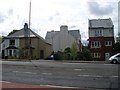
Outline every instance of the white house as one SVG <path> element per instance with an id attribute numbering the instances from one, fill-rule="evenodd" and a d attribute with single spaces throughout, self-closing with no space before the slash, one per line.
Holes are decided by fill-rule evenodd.
<path id="1" fill-rule="evenodd" d="M 45 39 L 47 40 L 47 42 L 53 45 L 53 51 L 55 52 L 60 51 L 64 51 L 65 48 L 71 47 L 74 42 L 76 42 L 77 48 L 79 49 L 80 48 L 81 40 L 81 36 L 79 30 L 68 30 L 68 26 L 64 25 L 60 27 L 60 31 L 52 31 L 54 30 L 47 32 Z"/>

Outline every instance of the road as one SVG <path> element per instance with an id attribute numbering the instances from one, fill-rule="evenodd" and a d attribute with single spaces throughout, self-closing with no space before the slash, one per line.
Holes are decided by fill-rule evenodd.
<path id="1" fill-rule="evenodd" d="M 37 61 L 28 62 L 14 61 L 3 61 L 2 64 L 2 81 L 8 82 L 19 83 L 27 84 L 40 85 L 50 85 L 54 86 L 71 87 L 90 88 L 109 89 L 114 88 L 118 88 L 118 77 L 119 65 L 100 63 L 79 63 L 69 62 L 51 61 L 44 61 L 41 60 Z"/>

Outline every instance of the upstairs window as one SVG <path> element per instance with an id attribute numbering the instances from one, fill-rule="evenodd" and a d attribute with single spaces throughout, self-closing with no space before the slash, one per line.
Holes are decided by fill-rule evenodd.
<path id="1" fill-rule="evenodd" d="M 99 30 L 95 30 L 95 36 L 102 36 L 102 30 L 101 29 Z"/>
<path id="2" fill-rule="evenodd" d="M 13 39 L 12 38 L 9 42 L 10 47 L 11 46 L 15 45 L 15 40 Z"/>

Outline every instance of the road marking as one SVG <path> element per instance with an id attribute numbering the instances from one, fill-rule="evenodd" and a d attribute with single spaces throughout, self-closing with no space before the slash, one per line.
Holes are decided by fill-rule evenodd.
<path id="1" fill-rule="evenodd" d="M 107 77 L 118 78 L 120 76 L 107 76 L 95 75 L 78 75 L 76 76 L 85 77 Z"/>
<path id="2" fill-rule="evenodd" d="M 82 71 L 84 69 L 73 69 L 76 71 Z"/>
<path id="3" fill-rule="evenodd" d="M 116 78 L 120 77 L 118 76 L 112 76 L 110 77 Z"/>
<path id="4" fill-rule="evenodd" d="M 12 82 L 4 81 L 0 81 L 1 82 L 6 83 L 10 83 Z"/>
<path id="5" fill-rule="evenodd" d="M 95 75 L 78 75 L 76 76 L 85 77 L 103 77 L 105 76 Z"/>
<path id="6" fill-rule="evenodd" d="M 71 62 L 73 63 L 61 63 L 64 64 L 88 64 L 86 63 L 77 63 Z"/>
<path id="7" fill-rule="evenodd" d="M 43 73 L 41 74 L 48 75 L 52 75 L 52 73 Z"/>
<path id="8" fill-rule="evenodd" d="M 24 72 L 22 73 L 31 74 L 35 74 L 37 73 L 31 72 Z"/>
<path id="9" fill-rule="evenodd" d="M 39 86 L 44 86 L 57 88 L 79 88 L 77 87 L 73 87 L 61 86 L 49 85 L 41 85 Z"/>
<path id="10" fill-rule="evenodd" d="M 38 74 L 33 72 L 28 72 L 16 71 L 11 71 L 15 73 L 19 73 L 30 74 Z"/>
<path id="11" fill-rule="evenodd" d="M 11 71 L 17 73 L 20 71 Z"/>

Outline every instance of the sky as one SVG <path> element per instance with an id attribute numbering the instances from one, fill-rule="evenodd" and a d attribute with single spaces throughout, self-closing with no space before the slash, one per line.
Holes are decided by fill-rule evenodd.
<path id="1" fill-rule="evenodd" d="M 74 30 L 79 29 L 80 31 L 81 36 L 82 40 L 87 40 L 88 38 L 88 20 L 91 19 L 106 19 L 111 18 L 113 22 L 115 35 L 116 37 L 118 30 L 118 1 L 120 0 L 31 0 L 31 29 L 37 33 L 42 37 L 45 38 L 47 31 L 56 30 L 54 31 L 59 31 L 61 25 L 67 25 L 69 29 L 70 30 Z M 0 0 L 0 35 L 5 36 L 10 32 L 15 29 L 18 30 L 22 29 L 24 25 L 24 23 L 29 23 L 29 6 L 30 0 Z"/>

